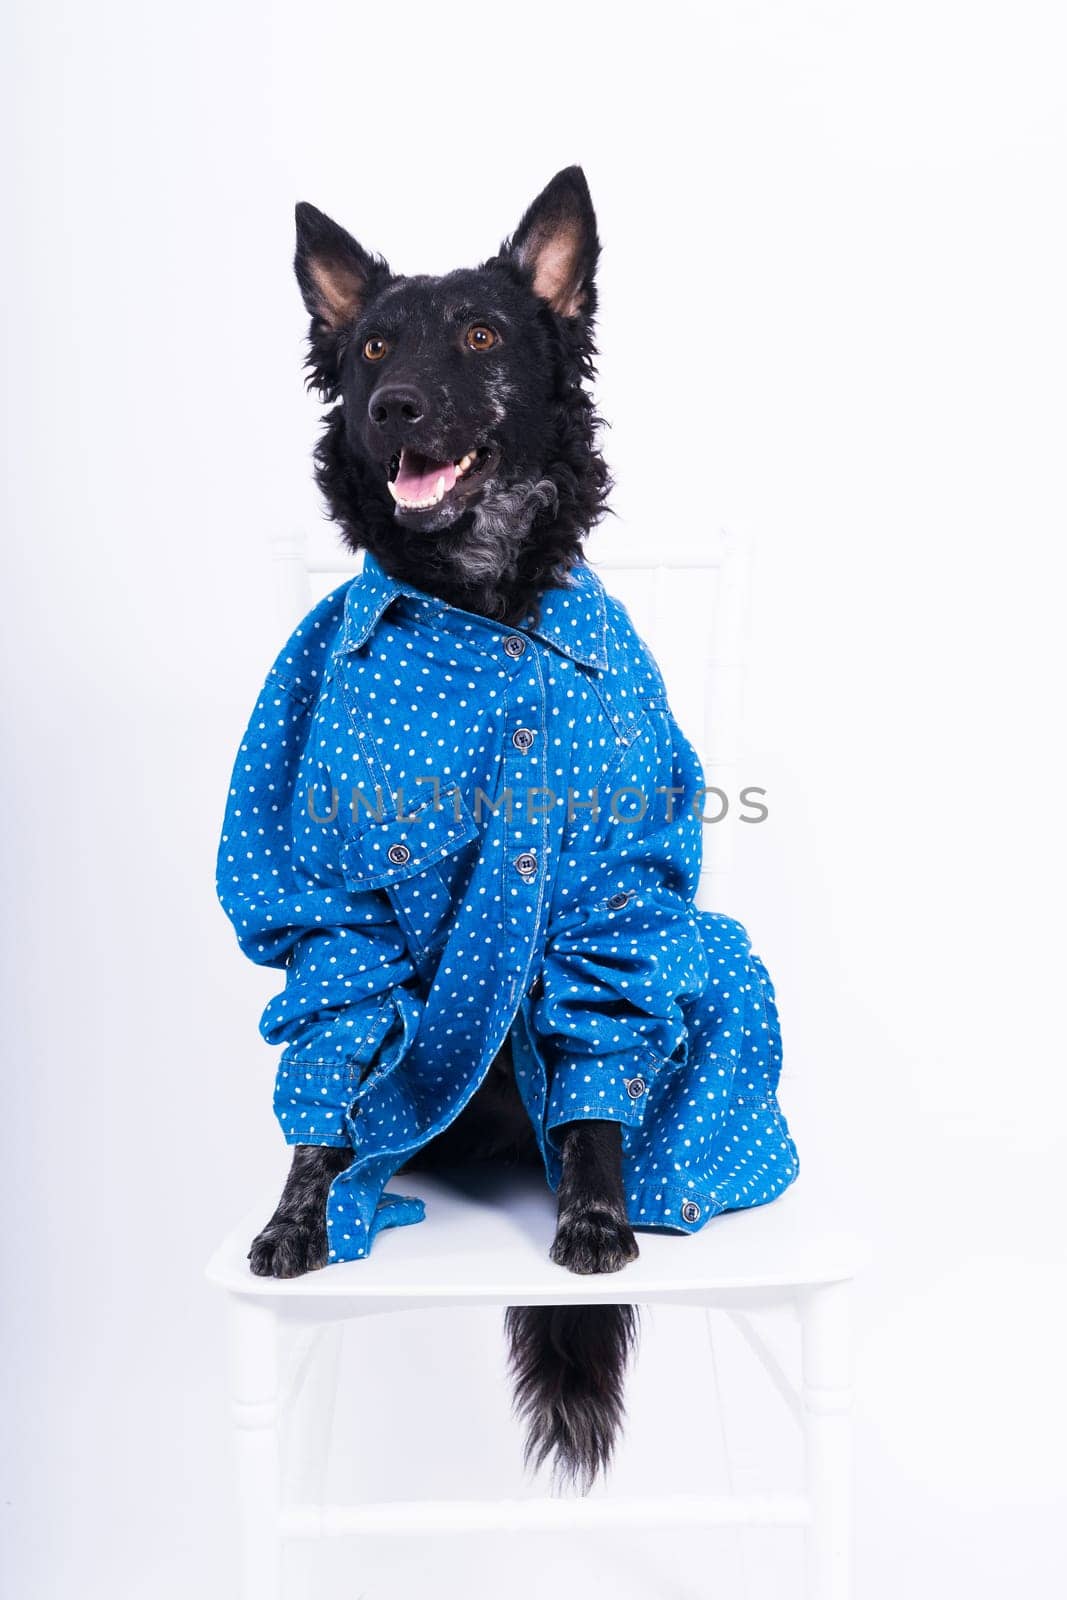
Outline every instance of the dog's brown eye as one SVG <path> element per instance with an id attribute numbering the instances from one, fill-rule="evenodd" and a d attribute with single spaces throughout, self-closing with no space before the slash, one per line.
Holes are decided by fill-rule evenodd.
<path id="1" fill-rule="evenodd" d="M 485 325 L 475 324 L 468 329 L 465 338 L 465 342 L 470 349 L 480 351 L 489 350 L 496 342 L 497 336 L 493 330 Z"/>
<path id="2" fill-rule="evenodd" d="M 365 358 L 370 361 L 379 361 L 385 356 L 388 350 L 388 344 L 383 338 L 376 336 L 367 339 L 363 347 L 363 353 Z"/>

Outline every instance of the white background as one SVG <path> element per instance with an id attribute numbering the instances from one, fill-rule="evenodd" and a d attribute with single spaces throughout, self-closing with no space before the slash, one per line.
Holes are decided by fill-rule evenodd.
<path id="1" fill-rule="evenodd" d="M 555 169 L 577 159 L 587 168 L 603 237 L 600 399 L 623 525 L 655 542 L 726 520 L 744 526 L 757 548 L 744 768 L 770 791 L 771 821 L 746 835 L 731 910 L 748 924 L 779 988 L 792 1076 L 783 1095 L 805 1161 L 871 1235 L 877 1260 L 860 1289 L 857 1594 L 1049 1592 L 1061 1563 L 1063 1493 L 1061 1170 L 1063 1166 L 1061 661 L 1065 411 L 1064 40 L 1054 4 L 437 5 L 23 3 L 6 8 L 5 182 L 4 857 L 4 1577 L 18 1600 L 233 1595 L 232 1499 L 222 1415 L 220 1309 L 199 1274 L 215 1238 L 287 1164 L 269 1107 L 273 1062 L 255 1022 L 278 978 L 243 961 L 213 897 L 214 850 L 233 750 L 278 639 L 266 541 L 321 519 L 308 467 L 317 407 L 301 392 L 302 314 L 290 268 L 293 201 L 310 198 L 404 271 L 441 270 L 487 256 Z M 383 1494 L 513 1492 L 520 1483 L 494 1319 L 466 1316 L 351 1347 L 341 1443 Z M 660 1555 L 623 1539 L 562 1549 L 444 1543 L 430 1551 L 437 1593 L 578 1595 L 595 1575 L 618 1596 L 740 1594 L 737 1543 L 726 1536 Z M 647 1337 L 619 1488 L 698 1482 L 719 1428 L 705 1395 L 702 1332 L 662 1316 Z M 346 1592 L 396 1600 L 428 1591 L 413 1554 L 343 1551 Z M 772 1433 L 755 1386 L 745 1419 Z M 748 1551 L 753 1594 L 767 1574 Z"/>

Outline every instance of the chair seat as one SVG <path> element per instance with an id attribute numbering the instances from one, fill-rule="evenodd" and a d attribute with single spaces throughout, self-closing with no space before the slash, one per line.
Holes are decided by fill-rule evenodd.
<path id="1" fill-rule="evenodd" d="M 427 1215 L 422 1223 L 380 1231 L 366 1260 L 336 1264 L 296 1279 L 283 1280 L 253 1276 L 246 1261 L 249 1244 L 274 1209 L 270 1203 L 249 1214 L 225 1239 L 206 1268 L 210 1281 L 234 1294 L 272 1300 L 359 1302 L 366 1312 L 412 1305 L 612 1303 L 701 1300 L 735 1291 L 771 1290 L 847 1280 L 862 1263 L 863 1243 L 839 1224 L 827 1199 L 801 1179 L 772 1204 L 715 1217 L 697 1235 L 639 1231 L 640 1258 L 615 1274 L 580 1276 L 552 1263 L 548 1255 L 555 1223 L 555 1199 L 539 1173 L 483 1170 L 446 1176 L 422 1173 L 398 1176 L 390 1189 L 423 1197 Z"/>

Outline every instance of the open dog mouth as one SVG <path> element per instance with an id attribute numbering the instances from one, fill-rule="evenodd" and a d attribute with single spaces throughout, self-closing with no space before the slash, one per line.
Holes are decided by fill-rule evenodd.
<path id="1" fill-rule="evenodd" d="M 406 512 L 432 509 L 451 497 L 464 498 L 483 481 L 497 452 L 489 445 L 471 447 L 459 460 L 440 461 L 407 447 L 396 454 L 389 465 L 388 487 L 398 509 Z"/>

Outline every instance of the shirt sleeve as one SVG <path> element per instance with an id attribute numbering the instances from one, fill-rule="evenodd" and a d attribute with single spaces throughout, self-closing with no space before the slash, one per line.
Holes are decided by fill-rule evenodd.
<path id="1" fill-rule="evenodd" d="M 666 706 L 649 711 L 639 733 L 598 791 L 597 808 L 571 830 L 571 849 L 561 861 L 557 895 L 549 930 L 540 994 L 530 1017 L 542 1044 L 548 1079 L 545 1129 L 579 1119 L 612 1120 L 637 1127 L 656 1077 L 668 1066 L 686 1061 L 688 1041 L 683 1003 L 708 985 L 707 958 L 694 904 L 700 869 L 703 783 L 699 760 Z"/>
<path id="2" fill-rule="evenodd" d="M 276 1076 L 274 1109 L 288 1144 L 348 1145 L 344 1119 L 362 1079 L 373 1068 L 388 1066 L 404 1049 L 418 1023 L 421 1003 L 404 985 L 415 978 L 405 939 L 385 891 L 350 889 L 339 867 L 341 836 L 335 821 L 312 820 L 308 808 L 329 819 L 332 785 L 330 773 L 308 747 L 316 695 L 302 684 L 287 682 L 275 666 L 260 696 L 236 759 L 218 856 L 217 891 L 244 953 L 257 964 L 285 969 L 285 987 L 264 1010 L 259 1029 L 268 1043 L 285 1045 Z"/>

